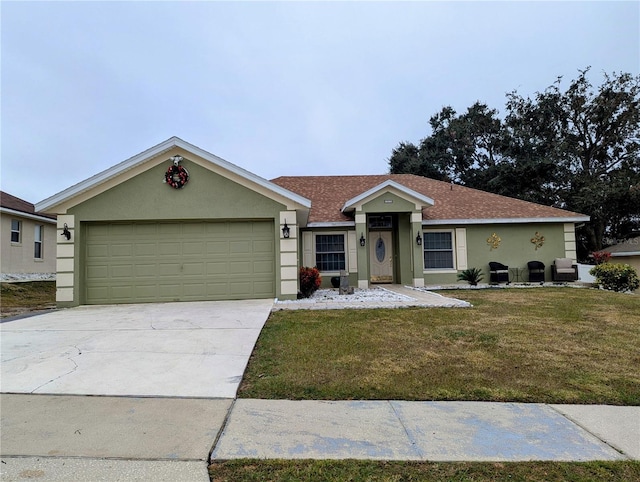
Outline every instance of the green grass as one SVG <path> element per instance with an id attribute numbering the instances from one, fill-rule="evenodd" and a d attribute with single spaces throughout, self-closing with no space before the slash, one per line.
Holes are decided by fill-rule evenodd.
<path id="1" fill-rule="evenodd" d="M 491 463 L 440 463 L 418 462 L 388 462 L 347 460 L 341 461 L 322 461 L 306 460 L 298 461 L 260 460 L 247 459 L 236 461 L 217 462 L 208 467 L 212 482 L 232 481 L 236 482 L 253 481 L 328 481 L 436 481 L 476 482 L 495 481 L 556 481 L 560 482 L 597 481 L 629 481 L 640 480 L 640 462 L 599 462 L 577 463 L 553 462 Z"/>
<path id="2" fill-rule="evenodd" d="M 25 312 L 55 308 L 56 281 L 35 281 L 31 282 L 8 283 L 4 282 L 0 283 L 0 312 L 2 317 L 6 317 Z"/>
<path id="3" fill-rule="evenodd" d="M 475 307 L 468 309 L 380 309 L 372 310 L 282 311 L 273 313 L 263 329 L 240 387 L 239 397 L 275 399 L 337 399 L 467 400 L 632 405 L 640 405 L 640 296 L 587 289 L 557 288 L 502 290 L 469 290 L 446 293 L 471 302 Z"/>

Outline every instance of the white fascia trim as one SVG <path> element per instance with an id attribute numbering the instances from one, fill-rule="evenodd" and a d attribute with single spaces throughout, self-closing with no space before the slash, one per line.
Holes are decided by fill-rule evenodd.
<path id="1" fill-rule="evenodd" d="M 8 208 L 0 207 L 0 212 L 14 216 L 21 217 L 29 219 L 48 223 L 52 224 L 56 224 L 57 220 L 34 214 L 26 213 Z"/>
<path id="2" fill-rule="evenodd" d="M 430 206 L 434 205 L 435 201 L 431 198 L 398 183 L 392 180 L 388 180 L 353 198 L 346 201 L 341 211 L 344 212 L 355 207 L 355 205 L 377 192 L 389 187 L 394 188 L 412 197 L 421 202 Z"/>
<path id="3" fill-rule="evenodd" d="M 220 166 L 229 171 L 241 177 L 243 177 L 261 186 L 297 203 L 306 208 L 310 208 L 312 204 L 310 200 L 299 195 L 246 170 L 221 158 L 183 140 L 174 136 L 177 146 L 192 152 L 209 161 Z"/>
<path id="4" fill-rule="evenodd" d="M 537 223 L 565 223 L 588 222 L 591 218 L 587 216 L 582 216 L 580 217 L 569 217 L 563 218 L 559 217 L 539 218 L 497 218 L 475 219 L 453 219 L 431 220 L 422 220 L 422 226 L 443 225 L 449 225 L 453 224 L 460 225 L 498 224 L 514 224 Z"/>
<path id="5" fill-rule="evenodd" d="M 200 148 L 174 136 L 169 139 L 91 177 L 36 204 L 36 211 L 44 211 L 96 186 L 130 169 L 147 160 L 170 150 L 174 147 L 178 147 L 201 157 L 233 173 L 238 175 L 299 204 L 310 209 L 311 201 L 264 179 Z"/>
<path id="6" fill-rule="evenodd" d="M 318 222 L 308 223 L 307 226 L 309 228 L 323 228 L 346 227 L 355 227 L 355 222 L 349 221 L 342 222 Z"/>
<path id="7" fill-rule="evenodd" d="M 636 252 L 631 251 L 633 252 L 619 252 L 611 253 L 611 257 L 623 257 L 636 256 L 640 256 L 640 251 L 634 251 Z"/>

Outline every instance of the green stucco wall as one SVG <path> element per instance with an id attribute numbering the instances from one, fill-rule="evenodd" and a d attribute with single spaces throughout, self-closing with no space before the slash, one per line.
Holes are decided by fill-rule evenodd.
<path id="1" fill-rule="evenodd" d="M 362 205 L 362 211 L 369 214 L 386 213 L 409 212 L 415 211 L 415 205 L 412 203 L 392 193 L 387 192 L 380 195 L 374 199 Z"/>
<path id="2" fill-rule="evenodd" d="M 168 163 L 162 163 L 70 209 L 68 214 L 74 214 L 77 221 L 153 220 L 160 219 L 170 220 L 203 219 L 219 218 L 224 219 L 278 219 L 278 214 L 285 206 L 240 185 L 195 163 L 184 160 L 183 165 L 190 173 L 190 181 L 181 189 L 174 189 L 163 182 Z"/>
<path id="3" fill-rule="evenodd" d="M 484 274 L 484 282 L 489 282 L 489 262 L 494 261 L 499 262 L 513 268 L 527 268 L 527 261 L 540 261 L 545 264 L 545 275 L 547 280 L 551 282 L 551 267 L 555 257 L 565 257 L 564 225 L 560 223 L 528 224 L 511 224 L 452 226 L 439 226 L 435 228 L 444 230 L 462 227 L 466 227 L 467 255 L 467 264 L 469 268 L 481 268 Z M 458 284 L 457 273 L 428 273 L 424 274 L 425 284 Z M 499 247 L 493 250 L 486 240 L 494 233 L 501 239 Z M 544 237 L 544 244 L 536 250 L 536 246 L 531 241 L 537 232 Z"/>

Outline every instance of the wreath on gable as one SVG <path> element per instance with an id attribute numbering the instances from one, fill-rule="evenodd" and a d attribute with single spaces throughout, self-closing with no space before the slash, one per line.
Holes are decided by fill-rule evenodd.
<path id="1" fill-rule="evenodd" d="M 165 181 L 167 184 L 175 189 L 179 189 L 183 187 L 189 180 L 189 174 L 187 170 L 178 163 L 183 159 L 177 155 L 176 158 L 173 158 L 173 164 L 170 166 L 165 174 Z"/>

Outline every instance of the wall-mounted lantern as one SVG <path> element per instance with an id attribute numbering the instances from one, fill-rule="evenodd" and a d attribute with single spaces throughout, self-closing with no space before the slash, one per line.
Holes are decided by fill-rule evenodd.
<path id="1" fill-rule="evenodd" d="M 419 246 L 423 245 L 422 244 L 422 238 L 420 233 L 419 231 L 416 237 L 416 244 Z"/>
<path id="2" fill-rule="evenodd" d="M 366 240 L 362 232 L 361 235 L 359 242 L 360 242 L 360 246 L 364 247 L 366 243 Z"/>
<path id="3" fill-rule="evenodd" d="M 284 238 L 289 238 L 290 236 L 290 229 L 287 224 L 286 219 L 284 225 L 282 229 L 282 233 Z"/>
<path id="4" fill-rule="evenodd" d="M 65 236 L 67 240 L 70 240 L 71 236 L 71 233 L 68 228 L 68 226 L 65 222 L 63 229 L 63 233 L 62 231 L 61 236 Z"/>

